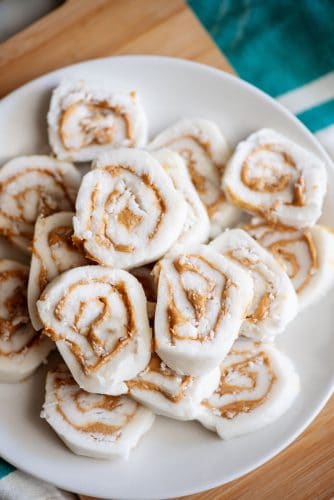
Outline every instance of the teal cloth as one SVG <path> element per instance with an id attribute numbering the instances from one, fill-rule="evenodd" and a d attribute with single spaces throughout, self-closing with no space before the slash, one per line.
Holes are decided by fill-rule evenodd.
<path id="1" fill-rule="evenodd" d="M 189 4 L 241 78 L 245 79 L 275 97 L 301 86 L 326 74 L 334 69 L 334 0 L 189 0 Z M 316 131 L 334 122 L 334 99 L 310 112 L 302 113 L 298 116 L 312 131 Z"/>
<path id="2" fill-rule="evenodd" d="M 9 464 L 5 461 L 1 459 L 0 460 L 0 479 L 4 477 L 10 473 L 11 472 L 15 470 L 15 468 L 11 465 Z"/>
<path id="3" fill-rule="evenodd" d="M 307 110 L 297 115 L 300 120 L 313 132 L 316 132 L 334 123 L 334 101 L 333 99 Z"/>

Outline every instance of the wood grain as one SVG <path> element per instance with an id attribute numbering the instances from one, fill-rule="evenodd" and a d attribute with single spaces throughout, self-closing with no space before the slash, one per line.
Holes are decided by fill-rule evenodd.
<path id="1" fill-rule="evenodd" d="M 0 45 L 0 96 L 4 95 L 29 80 L 59 67 L 86 59 L 118 54 L 157 54 L 181 57 L 212 65 L 232 73 L 231 67 L 186 5 L 180 0 L 68 0 L 65 4 L 27 29 Z M 262 467 L 238 480 L 201 494 L 184 497 L 188 500 L 260 500 L 265 499 L 326 500 L 334 497 L 334 400 L 332 399 L 308 430 L 287 449 Z"/>
<path id="2" fill-rule="evenodd" d="M 180 0 L 68 0 L 66 3 L 25 30 L 0 45 L 0 97 L 26 82 L 42 74 L 63 66 L 87 59 L 120 54 L 157 54 L 181 57 L 211 64 L 221 69 L 232 71 L 230 66 L 206 33 L 188 7 Z"/>
<path id="3" fill-rule="evenodd" d="M 218 488 L 200 494 L 183 497 L 182 500 L 250 500 L 278 499 L 283 500 L 327 500 L 334 498 L 334 400 L 332 399 L 313 423 L 295 442 L 273 459 L 261 467 L 239 479 Z"/>

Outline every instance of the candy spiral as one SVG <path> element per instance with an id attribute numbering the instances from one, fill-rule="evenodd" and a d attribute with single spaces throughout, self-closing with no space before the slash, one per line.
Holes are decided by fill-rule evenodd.
<path id="1" fill-rule="evenodd" d="M 140 147 L 145 145 L 147 133 L 146 117 L 139 100 L 136 92 L 114 92 L 81 82 L 62 82 L 53 93 L 48 114 L 49 140 L 54 152 L 58 158 L 75 161 L 88 161 L 93 159 L 103 152 L 113 147 Z"/>
<path id="2" fill-rule="evenodd" d="M 28 156 L 14 159 L 5 164 L 0 171 L 0 234 L 4 236 L 25 250 L 31 251 L 31 246 L 35 222 L 39 214 L 48 215 L 63 210 L 73 210 L 77 192 L 82 177 L 72 164 L 59 161 L 46 156 Z"/>
<path id="3" fill-rule="evenodd" d="M 61 365 L 48 373 L 46 384 L 46 396 L 41 416 L 46 419 L 51 426 L 71 450 L 78 454 L 98 458 L 111 458 L 119 455 L 127 457 L 130 451 L 137 443 L 140 438 L 152 425 L 154 417 L 151 412 L 126 396 L 110 396 L 98 394 L 92 394 L 80 389 L 65 366 Z"/>
<path id="4" fill-rule="evenodd" d="M 175 188 L 183 197 L 186 203 L 186 208 L 187 212 L 184 226 L 178 239 L 176 244 L 188 245 L 204 243 L 208 240 L 210 231 L 210 221 L 205 207 L 191 181 L 184 159 L 177 153 L 167 149 L 162 149 L 155 152 L 154 155 L 158 160 L 171 178 Z"/>
<path id="5" fill-rule="evenodd" d="M 149 363 L 151 347 L 151 332 L 148 322 L 145 297 L 142 287 L 134 277 L 125 271 L 97 266 L 82 266 L 68 271 L 57 277 L 45 288 L 37 305 L 39 315 L 44 326 L 44 333 L 55 341 L 60 352 L 80 387 L 91 392 L 115 395 L 127 392 L 125 381 L 136 376 Z"/>
<path id="6" fill-rule="evenodd" d="M 239 216 L 239 211 L 227 202 L 224 193 L 221 188 L 221 176 L 229 155 L 229 149 L 225 139 L 216 124 L 210 121 L 201 119 L 187 119 L 179 121 L 162 132 L 150 143 L 149 148 L 155 150 L 162 148 L 167 148 L 177 152 L 185 159 L 191 179 L 202 201 L 207 209 L 211 225 L 210 236 L 214 237 L 224 228 L 236 221 Z"/>
<path id="7" fill-rule="evenodd" d="M 259 429 L 275 420 L 285 413 L 297 396 L 299 389 L 299 379 L 290 360 L 276 349 L 273 345 L 247 341 L 238 340 L 220 366 L 221 374 L 219 386 L 211 396 L 202 402 L 202 409 L 198 419 L 203 425 L 211 430 L 216 430 L 221 438 L 226 439 Z"/>
<path id="8" fill-rule="evenodd" d="M 30 322 L 27 307 L 26 293 L 27 293 L 28 268 L 20 263 L 4 259 L 0 259 L 0 380 L 3 381 L 15 382 L 27 377 L 44 361 L 52 347 L 52 343 L 45 337 L 37 333 L 33 328 Z"/>
<path id="9" fill-rule="evenodd" d="M 183 252 L 172 254 L 159 262 L 159 275 L 158 294 L 155 321 L 155 333 L 156 351 L 166 364 L 179 372 L 191 375 L 200 375 L 206 373 L 216 367 L 227 352 L 238 334 L 240 326 L 252 297 L 252 283 L 247 273 L 228 261 L 211 248 L 201 245 L 189 248 Z"/>
<path id="10" fill-rule="evenodd" d="M 184 199 L 174 188 L 171 180 L 157 160 L 143 150 L 119 149 L 100 156 L 95 165 L 95 169 L 84 176 L 76 202 L 76 215 L 73 221 L 75 239 L 83 245 L 88 256 L 99 263 L 126 269 L 154 261 L 161 257 L 176 241 L 182 230 L 186 215 L 186 205 Z"/>
<path id="11" fill-rule="evenodd" d="M 135 379 L 127 382 L 129 389 L 129 394 L 135 399 L 151 409 L 156 413 L 172 418 L 184 420 L 189 420 L 194 419 L 198 411 L 199 403 L 206 397 L 212 394 L 218 384 L 220 373 L 219 369 L 217 368 L 207 374 L 200 377 L 194 377 L 187 375 L 182 375 L 178 374 L 167 366 L 156 354 L 153 354 L 149 364 L 144 371 L 139 374 Z"/>
<path id="12" fill-rule="evenodd" d="M 241 335 L 259 340 L 271 340 L 285 329 L 286 325 L 296 316 L 298 308 L 298 300 L 291 281 L 283 269 L 272 256 L 244 231 L 240 229 L 232 229 L 225 232 L 210 243 L 216 250 L 248 272 L 253 281 L 254 289 L 253 299 L 249 306 L 247 314 L 240 330 Z"/>
<path id="13" fill-rule="evenodd" d="M 63 272 L 69 269 L 87 264 L 87 261 L 79 249 L 74 246 L 72 239 L 73 231 L 72 224 L 73 212 L 61 212 L 45 217 L 40 217 L 36 220 L 29 277 L 28 288 L 28 300 L 29 314 L 33 325 L 36 330 L 40 330 L 43 326 L 39 318 L 37 310 L 36 303 L 45 287 L 50 281 Z"/>
<path id="14" fill-rule="evenodd" d="M 274 256 L 279 262 L 285 270 L 292 282 L 299 299 L 299 303 L 301 308 L 305 307 L 315 302 L 329 290 L 334 281 L 334 266 L 332 262 L 332 256 L 334 253 L 334 236 L 332 232 L 324 227 L 317 225 L 305 230 L 299 230 L 279 224 L 272 224 L 260 219 L 253 219 L 250 224 L 244 226 L 244 229 Z"/>
<path id="15" fill-rule="evenodd" d="M 323 201 L 326 190 L 327 175 L 324 164 L 313 155 L 288 139 L 269 129 L 263 129 L 251 135 L 244 141 L 239 143 L 225 170 L 223 177 L 223 187 L 229 200 L 237 206 L 253 214 L 260 215 L 268 221 L 281 223 L 292 227 L 301 228 L 314 225 L 321 214 Z"/>

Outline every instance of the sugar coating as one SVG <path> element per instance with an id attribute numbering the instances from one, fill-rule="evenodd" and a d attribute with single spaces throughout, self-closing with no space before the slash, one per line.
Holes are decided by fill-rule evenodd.
<path id="1" fill-rule="evenodd" d="M 240 217 L 240 211 L 226 201 L 224 192 L 221 188 L 221 176 L 230 155 L 230 150 L 224 137 L 218 126 L 212 121 L 199 118 L 188 118 L 177 122 L 158 134 L 149 145 L 149 149 L 154 150 L 166 147 L 175 151 L 182 155 L 186 161 L 189 173 L 196 189 L 209 214 L 210 222 L 210 238 L 218 235 L 222 229 L 235 223 Z"/>
<path id="2" fill-rule="evenodd" d="M 152 426 L 154 419 L 153 413 L 126 396 L 107 396 L 89 393 L 81 389 L 75 382 L 64 365 L 60 365 L 54 370 L 49 371 L 46 380 L 45 402 L 40 416 L 46 419 L 49 424 L 69 448 L 76 454 L 101 459 L 110 459 L 118 457 L 127 458 L 140 439 Z"/>
<path id="3" fill-rule="evenodd" d="M 272 255 L 259 244 L 248 234 L 241 229 L 231 229 L 226 231 L 209 244 L 227 258 L 241 267 L 244 271 L 248 272 L 253 282 L 254 290 L 253 300 L 249 306 L 246 317 L 240 329 L 240 335 L 260 340 L 272 340 L 279 334 L 283 332 L 286 326 L 296 315 L 298 311 L 298 299 L 290 279 L 284 270 Z"/>
<path id="4" fill-rule="evenodd" d="M 320 216 L 327 185 L 327 175 L 325 165 L 316 156 L 273 130 L 267 129 L 260 129 L 238 144 L 234 153 L 230 159 L 223 174 L 222 186 L 229 200 L 237 206 L 251 213 L 261 216 L 271 222 L 279 222 L 292 227 L 301 228 L 313 226 Z"/>
<path id="5" fill-rule="evenodd" d="M 127 269 L 155 261 L 164 255 L 177 240 L 182 231 L 187 214 L 187 205 L 182 195 L 176 191 L 170 178 L 158 161 L 145 151 L 122 148 L 102 155 L 93 163 L 93 170 L 84 176 L 76 202 L 76 214 L 73 220 L 74 237 L 81 241 L 88 256 L 100 264 Z"/>
<path id="6" fill-rule="evenodd" d="M 94 83 L 69 81 L 64 80 L 53 92 L 47 117 L 48 123 L 49 142 L 57 158 L 80 162 L 94 160 L 98 155 L 115 147 L 143 147 L 147 140 L 147 123 L 146 116 L 138 96 L 136 92 L 112 91 L 104 85 Z"/>
<path id="7" fill-rule="evenodd" d="M 240 327 L 253 296 L 253 285 L 248 273 L 221 255 L 213 248 L 203 245 L 198 245 L 190 247 L 177 248 L 162 260 L 159 264 L 158 293 L 155 320 L 155 340 L 157 353 L 165 363 L 179 373 L 196 376 L 205 374 L 217 367 L 231 347 L 239 332 Z"/>
<path id="8" fill-rule="evenodd" d="M 231 350 L 220 366 L 221 374 L 220 385 L 210 397 L 203 401 L 197 419 L 208 429 L 216 432 L 223 439 L 230 439 L 262 428 L 278 419 L 290 408 L 299 393 L 300 387 L 299 378 L 290 359 L 271 344 L 255 342 L 243 339 L 236 341 Z"/>
<path id="9" fill-rule="evenodd" d="M 135 277 L 125 271 L 101 266 L 82 266 L 68 271 L 55 278 L 44 290 L 40 299 L 37 303 L 38 312 L 46 333 L 55 341 L 59 351 L 79 386 L 89 392 L 113 395 L 118 395 L 128 392 L 125 381 L 134 377 L 145 368 L 150 358 L 152 333 L 148 323 L 146 298 L 142 287 Z"/>

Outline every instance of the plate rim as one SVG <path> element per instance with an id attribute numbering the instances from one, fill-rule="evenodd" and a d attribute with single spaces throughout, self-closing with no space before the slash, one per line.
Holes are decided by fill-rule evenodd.
<path id="1" fill-rule="evenodd" d="M 101 62 L 101 63 L 116 59 L 121 60 L 148 60 L 159 63 L 163 61 L 190 67 L 199 67 L 204 71 L 217 75 L 233 82 L 237 85 L 247 88 L 252 92 L 263 98 L 269 102 L 282 112 L 306 133 L 319 153 L 325 158 L 331 168 L 334 170 L 334 162 L 316 137 L 293 113 L 276 99 L 272 97 L 264 91 L 240 77 L 236 74 L 232 74 L 221 69 L 199 62 L 172 56 L 143 54 L 127 54 L 125 55 L 116 55 L 86 59 L 72 64 L 65 65 L 48 72 L 43 73 L 37 77 L 32 79 L 0 98 L 0 107 L 8 102 L 14 96 L 26 88 L 35 84 L 47 77 L 51 77 L 61 71 L 71 68 L 76 68 L 90 63 Z"/>
<path id="2" fill-rule="evenodd" d="M 51 77 L 68 68 L 79 68 L 90 63 L 98 62 L 105 64 L 112 60 L 124 60 L 149 61 L 155 64 L 168 63 L 191 67 L 230 81 L 235 85 L 245 88 L 271 104 L 304 132 L 326 164 L 327 168 L 334 170 L 334 163 L 327 152 L 314 135 L 299 119 L 279 102 L 263 91 L 250 83 L 237 76 L 226 72 L 220 69 L 201 63 L 176 57 L 157 55 L 137 54 L 133 55 L 119 55 L 88 59 L 72 64 L 67 65 L 45 73 L 25 83 L 0 99 L 0 111 L 4 104 L 10 104 L 11 99 L 26 89 L 39 83 L 47 77 Z M 218 478 L 214 480 L 206 480 L 205 487 L 186 487 L 178 489 L 178 496 L 188 495 L 206 491 L 223 485 L 242 477 L 260 467 L 276 456 L 296 440 L 314 420 L 319 414 L 331 397 L 334 391 L 334 370 L 328 383 L 323 397 L 303 423 L 295 432 L 251 465 L 245 467 L 237 472 L 229 474 L 223 481 Z M 41 480 L 46 481 L 64 490 L 73 491 L 68 481 L 60 479 L 55 482 L 37 471 L 29 469 L 25 464 L 5 453 L 0 449 L 0 456 L 19 469 Z M 84 495 L 93 495 L 99 498 L 104 498 L 94 493 L 78 489 L 76 493 Z M 145 495 L 135 497 L 138 499 L 153 500 L 157 497 Z M 160 498 L 170 498 L 169 494 Z M 127 498 L 118 495 L 118 499 Z"/>

